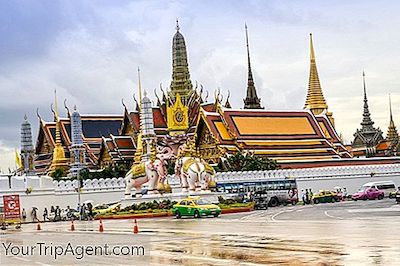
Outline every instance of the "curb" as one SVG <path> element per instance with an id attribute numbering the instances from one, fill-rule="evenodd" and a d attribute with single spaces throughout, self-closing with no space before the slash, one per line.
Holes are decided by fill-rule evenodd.
<path id="1" fill-rule="evenodd" d="M 101 220 L 125 219 L 141 219 L 145 218 L 147 219 L 165 217 L 170 217 L 175 216 L 170 212 L 162 212 L 160 213 L 150 213 L 136 214 L 132 214 L 116 215 L 118 214 L 113 215 L 101 216 L 97 216 L 96 215 L 95 220 L 103 219 Z M 254 210 L 253 208 L 249 207 L 239 207 L 237 208 L 227 209 L 223 209 L 221 210 L 221 214 L 229 214 L 234 213 L 249 212 Z"/>

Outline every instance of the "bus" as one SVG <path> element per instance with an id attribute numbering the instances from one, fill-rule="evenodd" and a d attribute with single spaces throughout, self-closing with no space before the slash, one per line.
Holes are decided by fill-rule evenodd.
<path id="1" fill-rule="evenodd" d="M 230 180 L 217 182 L 217 191 L 232 195 L 237 195 L 244 195 L 242 196 L 250 195 L 256 192 L 266 192 L 269 198 L 269 206 L 273 207 L 277 206 L 281 204 L 296 204 L 298 201 L 297 184 L 295 179 L 281 178 L 279 179 L 243 181 L 234 181 Z"/>

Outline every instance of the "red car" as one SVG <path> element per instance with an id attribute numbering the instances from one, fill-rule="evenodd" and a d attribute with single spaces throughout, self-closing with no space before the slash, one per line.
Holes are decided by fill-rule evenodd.
<path id="1" fill-rule="evenodd" d="M 381 190 L 374 188 L 366 188 L 368 189 L 363 189 L 352 195 L 352 199 L 356 201 L 357 200 L 368 200 L 366 199 L 373 200 L 378 199 L 380 200 L 384 198 L 384 192 Z"/>

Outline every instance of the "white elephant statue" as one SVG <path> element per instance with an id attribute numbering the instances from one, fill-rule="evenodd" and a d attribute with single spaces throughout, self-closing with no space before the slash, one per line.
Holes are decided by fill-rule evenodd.
<path id="1" fill-rule="evenodd" d="M 146 183 L 148 183 L 148 194 L 156 194 L 159 192 L 169 191 L 169 187 L 164 185 L 165 180 L 167 172 L 165 161 L 162 159 L 157 159 L 153 161 L 150 160 L 146 162 L 138 164 L 134 164 L 126 175 L 125 178 L 126 182 L 125 197 L 130 198 L 132 186 L 137 191 L 141 191 L 142 186 Z"/>
<path id="2" fill-rule="evenodd" d="M 176 161 L 175 170 L 175 174 L 180 178 L 182 190 L 184 192 L 191 191 L 208 190 L 211 188 L 215 187 L 215 183 L 214 178 L 215 173 L 214 170 L 210 165 L 200 158 L 192 157 L 181 157 Z"/>

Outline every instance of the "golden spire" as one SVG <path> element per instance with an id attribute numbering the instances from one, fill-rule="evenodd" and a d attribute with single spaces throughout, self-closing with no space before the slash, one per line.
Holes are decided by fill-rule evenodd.
<path id="1" fill-rule="evenodd" d="M 58 110 L 57 100 L 56 89 L 54 92 L 55 97 L 54 102 L 55 110 L 56 134 L 56 142 L 55 140 L 56 146 L 59 145 L 63 144 L 61 142 L 60 125 Z"/>
<path id="2" fill-rule="evenodd" d="M 393 141 L 396 142 L 399 140 L 399 135 L 397 131 L 396 127 L 393 120 L 392 111 L 391 100 L 390 93 L 389 96 L 389 100 L 390 116 L 390 120 L 387 135 L 386 139 L 393 142 Z"/>
<path id="3" fill-rule="evenodd" d="M 328 107 L 324 98 L 321 87 L 318 74 L 316 63 L 314 50 L 312 38 L 312 34 L 310 32 L 310 69 L 309 78 L 308 91 L 305 106 L 304 108 L 310 109 L 315 115 L 321 114 L 323 111 L 327 110 Z"/>
<path id="4" fill-rule="evenodd" d="M 55 146 L 53 150 L 53 154 L 52 163 L 50 169 L 50 174 L 55 172 L 55 170 L 60 169 L 67 170 L 69 166 L 68 165 L 64 149 L 62 145 L 60 127 L 60 121 L 58 113 L 58 109 L 57 100 L 56 89 L 54 92 L 55 96 L 54 103 L 55 112 L 54 110 L 55 115 L 56 129 L 56 135 Z"/>

